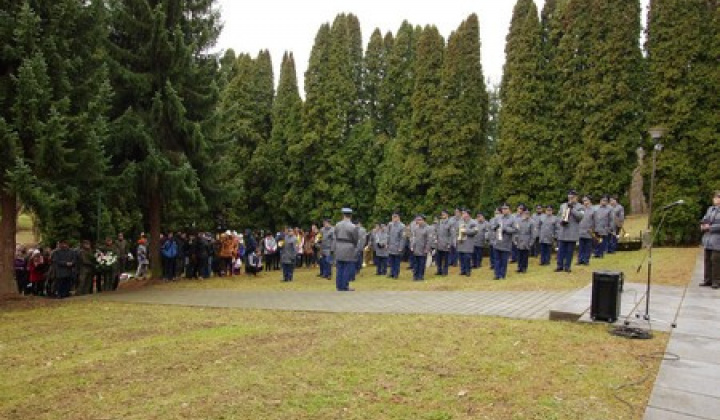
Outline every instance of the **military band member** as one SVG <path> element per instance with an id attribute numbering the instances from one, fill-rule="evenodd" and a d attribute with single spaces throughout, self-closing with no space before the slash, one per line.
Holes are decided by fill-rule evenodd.
<path id="1" fill-rule="evenodd" d="M 515 218 L 511 213 L 509 205 L 503 204 L 501 207 L 501 215 L 495 218 L 491 226 L 495 240 L 494 248 L 495 254 L 494 270 L 495 276 L 495 280 L 505 279 L 507 275 L 507 266 L 512 251 L 513 237 L 517 231 L 515 224 Z"/>
<path id="2" fill-rule="evenodd" d="M 475 241 L 475 237 L 479 232 L 477 221 L 471 218 L 469 210 L 463 209 L 461 212 L 461 220 L 458 228 L 457 243 L 457 249 L 460 261 L 460 275 L 471 276 L 472 260 L 472 256 L 474 251 Z"/>
<path id="3" fill-rule="evenodd" d="M 414 257 L 413 274 L 413 281 L 423 281 L 426 267 L 427 256 L 430 252 L 431 247 L 430 232 L 429 228 L 426 223 L 424 215 L 419 215 L 415 217 L 416 227 L 411 238 L 410 249 Z"/>
<path id="4" fill-rule="evenodd" d="M 405 225 L 400 220 L 400 216 L 397 212 L 392 214 L 391 223 L 388 224 L 388 248 L 390 268 L 390 278 L 399 279 L 400 265 L 405 247 Z"/>
<path id="5" fill-rule="evenodd" d="M 530 217 L 534 223 L 536 227 L 535 236 L 533 239 L 533 244 L 531 248 L 530 255 L 532 257 L 537 257 L 539 254 L 539 230 L 538 228 L 540 223 L 540 219 L 544 214 L 545 208 L 541 205 L 536 205 L 535 209 L 535 213 Z"/>
<path id="6" fill-rule="evenodd" d="M 339 291 L 354 291 L 349 286 L 349 282 L 353 278 L 357 260 L 357 248 L 360 240 L 358 227 L 352 223 L 352 209 L 344 207 L 341 211 L 344 219 L 337 223 L 334 229 L 334 245 L 332 251 L 336 264 L 336 289 Z"/>
<path id="7" fill-rule="evenodd" d="M 455 208 L 454 216 L 450 217 L 450 221 L 452 225 L 456 233 L 458 228 L 459 223 L 462 218 L 461 210 L 460 206 Z M 457 266 L 458 258 L 457 248 L 457 244 L 453 244 L 450 249 L 449 256 L 449 265 L 453 266 Z"/>
<path id="8" fill-rule="evenodd" d="M 323 227 L 320 232 L 322 236 L 322 241 L 320 241 L 320 259 L 319 263 L 320 269 L 320 276 L 329 280 L 332 278 L 332 250 L 334 246 L 335 238 L 334 228 L 332 227 L 330 219 L 325 219 L 323 222 Z"/>
<path id="9" fill-rule="evenodd" d="M 553 243 L 556 237 L 558 218 L 553 213 L 554 210 L 552 204 L 545 207 L 545 213 L 539 220 L 538 233 L 539 231 L 540 253 L 540 265 L 549 265 L 551 260 L 551 254 Z"/>
<path id="10" fill-rule="evenodd" d="M 607 251 L 610 238 L 613 231 L 613 220 L 612 209 L 609 205 L 609 197 L 605 195 L 600 199 L 600 204 L 594 211 L 594 230 L 597 242 L 595 245 L 594 253 L 594 257 L 598 258 L 602 258 Z"/>
<path id="11" fill-rule="evenodd" d="M 490 229 L 488 233 L 489 254 L 490 262 L 490 269 L 493 270 L 495 269 L 495 262 L 496 254 L 494 248 L 496 241 L 497 236 L 493 230 L 492 226 L 496 219 L 502 216 L 501 208 L 497 207 L 494 212 L 493 218 L 490 221 Z"/>
<path id="12" fill-rule="evenodd" d="M 611 232 L 610 239 L 608 246 L 608 253 L 611 254 L 615 253 L 617 249 L 618 239 L 622 231 L 624 223 L 625 218 L 625 214 L 624 207 L 617 201 L 617 197 L 614 196 L 610 198 L 610 206 L 612 209 L 613 232 Z"/>
<path id="13" fill-rule="evenodd" d="M 358 241 L 357 253 L 356 268 L 352 276 L 350 281 L 354 281 L 357 274 L 359 274 L 362 268 L 363 262 L 363 254 L 365 247 L 367 244 L 367 233 L 366 229 L 362 225 L 361 220 L 358 218 L 356 222 L 356 226 L 358 227 L 359 243 Z"/>
<path id="14" fill-rule="evenodd" d="M 294 269 L 296 264 L 297 252 L 297 238 L 291 228 L 287 227 L 285 228 L 284 245 L 281 250 L 280 253 L 283 275 L 283 282 L 289 282 L 293 280 Z"/>
<path id="15" fill-rule="evenodd" d="M 477 212 L 476 217 L 476 221 L 478 225 L 478 233 L 475 237 L 475 240 L 472 264 L 473 268 L 478 268 L 482 267 L 483 254 L 484 248 L 488 247 L 487 246 L 487 242 L 489 229 L 489 223 L 485 219 L 483 212 Z"/>
<path id="16" fill-rule="evenodd" d="M 712 287 L 712 289 L 720 289 L 720 191 L 716 191 L 713 196 L 713 205 L 709 207 L 701 222 L 700 228 L 703 233 L 702 243 L 705 251 L 704 280 L 700 285 Z"/>
<path id="17" fill-rule="evenodd" d="M 515 221 L 521 220 L 523 214 L 527 209 L 526 205 L 522 203 L 517 206 L 516 211 L 514 215 L 512 215 Z M 512 246 L 510 263 L 516 263 L 518 256 L 517 250 L 518 251 L 515 241 L 513 241 Z"/>
<path id="18" fill-rule="evenodd" d="M 583 212 L 583 217 L 579 224 L 579 236 L 578 265 L 589 265 L 592 253 L 594 241 L 595 211 L 590 196 L 584 196 L 582 200 Z"/>
<path id="19" fill-rule="evenodd" d="M 442 276 L 448 275 L 449 256 L 451 248 L 455 246 L 456 235 L 454 226 L 449 217 L 449 214 L 447 210 L 443 210 L 435 229 L 436 243 L 436 261 L 437 269 L 436 274 Z"/>
<path id="20" fill-rule="evenodd" d="M 518 265 L 517 272 L 522 273 L 526 273 L 528 268 L 530 250 L 534 242 L 536 228 L 534 222 L 531 218 L 529 210 L 526 209 L 521 215 L 519 220 L 516 221 L 516 227 L 517 231 L 514 238 L 514 243 L 516 244 L 518 256 Z"/>
<path id="21" fill-rule="evenodd" d="M 371 244 L 375 255 L 376 275 L 387 275 L 387 265 L 389 253 L 388 250 L 388 235 L 387 230 L 384 224 L 378 225 L 371 236 Z"/>
<path id="22" fill-rule="evenodd" d="M 559 209 L 557 237 L 558 243 L 557 265 L 556 272 L 564 271 L 571 272 L 571 266 L 576 242 L 580 239 L 580 229 L 579 224 L 583 217 L 583 212 L 578 201 L 577 193 L 573 190 L 568 192 L 568 201 L 562 204 Z"/>

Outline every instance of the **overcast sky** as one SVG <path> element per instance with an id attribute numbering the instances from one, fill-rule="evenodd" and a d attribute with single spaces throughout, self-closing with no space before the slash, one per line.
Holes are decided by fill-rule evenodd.
<path id="1" fill-rule="evenodd" d="M 292 51 L 296 62 L 298 81 L 302 90 L 304 74 L 317 30 L 323 23 L 332 22 L 336 15 L 343 12 L 356 14 L 360 22 L 363 38 L 363 49 L 367 46 L 369 36 L 375 28 L 380 28 L 383 34 L 390 30 L 395 34 L 405 18 L 414 25 L 435 24 L 445 39 L 472 13 L 476 13 L 480 19 L 482 65 L 485 76 L 495 83 L 499 83 L 502 74 L 505 41 L 515 1 L 511 0 L 253 0 L 219 0 L 224 26 L 217 46 L 219 50 L 233 49 L 237 52 L 247 52 L 255 57 L 260 49 L 268 49 L 271 53 L 277 81 L 282 54 L 286 51 Z M 535 0 L 539 10 L 543 8 L 544 0 Z"/>

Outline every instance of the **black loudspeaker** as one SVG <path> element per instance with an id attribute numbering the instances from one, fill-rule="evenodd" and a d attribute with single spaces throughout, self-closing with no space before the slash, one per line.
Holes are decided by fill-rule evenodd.
<path id="1" fill-rule="evenodd" d="M 606 321 L 612 323 L 618 319 L 620 314 L 621 298 L 621 293 L 623 288 L 624 276 L 622 272 L 602 271 L 593 272 L 591 304 L 591 309 L 590 316 L 592 320 Z"/>

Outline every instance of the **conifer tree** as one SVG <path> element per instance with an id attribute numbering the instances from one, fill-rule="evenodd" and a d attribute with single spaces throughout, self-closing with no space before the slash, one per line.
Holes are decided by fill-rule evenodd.
<path id="1" fill-rule="evenodd" d="M 498 165 L 500 173 L 498 181 L 498 193 L 507 200 L 513 203 L 523 202 L 528 203 L 547 198 L 538 196 L 547 191 L 546 182 L 546 164 L 554 158 L 544 151 L 541 115 L 543 58 L 542 53 L 542 34 L 537 9 L 533 0 L 518 0 L 515 6 L 505 47 L 506 57 L 500 89 L 501 107 L 499 121 Z"/>
<path id="2" fill-rule="evenodd" d="M 111 95 L 103 65 L 104 11 L 103 2 L 40 1 L 0 2 L 0 37 L 2 44 L 0 51 L 0 183 L 0 294 L 16 292 L 12 267 L 19 202 L 36 214 L 40 221 L 39 230 L 48 244 L 61 238 L 68 239 L 90 238 L 94 230 L 94 206 L 88 206 L 89 198 L 96 196 L 105 168 L 103 149 L 106 133 L 106 107 Z"/>
<path id="3" fill-rule="evenodd" d="M 111 155 L 115 174 L 124 178 L 133 191 L 148 223 L 151 243 L 151 260 L 160 261 L 158 243 L 166 211 L 182 204 L 188 212 L 205 208 L 204 194 L 200 187 L 198 169 L 202 162 L 207 162 L 207 142 L 202 123 L 212 115 L 217 99 L 217 57 L 208 51 L 214 45 L 220 30 L 219 14 L 212 0 L 165 0 L 159 1 L 137 0 L 109 1 L 111 16 L 109 52 L 112 64 L 110 68 L 113 86 L 116 92 L 113 113 Z M 152 268 L 158 274 L 159 263 Z"/>
<path id="4" fill-rule="evenodd" d="M 486 146 L 488 99 L 480 57 L 480 41 L 478 15 L 471 14 L 449 38 L 442 73 L 441 90 L 444 116 L 441 124 L 442 132 L 430 138 L 429 157 L 430 185 L 428 196 L 433 207 L 458 205 L 475 206 L 479 203 L 483 177 L 487 164 Z"/>
<path id="5" fill-rule="evenodd" d="M 378 217 L 389 218 L 389 212 L 396 210 L 406 216 L 410 214 L 412 210 L 410 203 L 405 200 L 406 194 L 399 180 L 406 176 L 402 165 L 407 156 L 404 139 L 408 139 L 411 134 L 411 127 L 412 107 L 411 100 L 415 83 L 415 67 L 417 39 L 420 32 L 405 20 L 399 28 L 388 54 L 388 62 L 387 75 L 380 88 L 379 101 L 386 116 L 387 124 L 387 141 L 383 147 L 383 160 L 379 167 L 376 182 L 378 188 L 374 213 Z"/>
<path id="6" fill-rule="evenodd" d="M 667 0 L 652 0 L 650 4 L 647 42 L 650 88 L 650 100 L 648 125 L 664 126 L 667 130 L 661 141 L 665 148 L 658 155 L 653 219 L 656 225 L 660 216 L 659 204 L 684 199 L 687 204 L 669 212 L 663 234 L 666 239 L 673 242 L 686 242 L 698 239 L 697 222 L 709 200 L 712 190 L 719 187 L 717 171 L 713 166 L 720 156 L 718 142 L 720 127 L 718 112 L 718 50 L 717 46 L 718 28 L 718 2 Z M 652 143 L 648 141 L 646 149 L 651 151 Z"/>

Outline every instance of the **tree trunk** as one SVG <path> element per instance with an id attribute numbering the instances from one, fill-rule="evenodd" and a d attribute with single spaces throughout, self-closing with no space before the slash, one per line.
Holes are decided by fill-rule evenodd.
<path id="1" fill-rule="evenodd" d="M 148 194 L 149 200 L 148 206 L 149 228 L 150 228 L 148 242 L 149 252 L 151 264 L 151 272 L 154 279 L 162 278 L 162 262 L 160 254 L 161 213 L 162 207 L 160 195 L 155 189 Z"/>
<path id="2" fill-rule="evenodd" d="M 17 286 L 14 277 L 14 257 L 16 241 L 17 221 L 17 199 L 15 193 L 10 193 L 0 188 L 0 213 L 2 217 L 0 221 L 0 296 L 17 294 Z"/>

